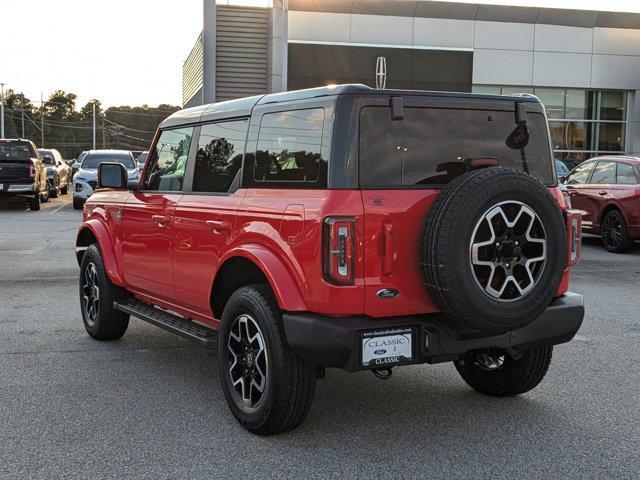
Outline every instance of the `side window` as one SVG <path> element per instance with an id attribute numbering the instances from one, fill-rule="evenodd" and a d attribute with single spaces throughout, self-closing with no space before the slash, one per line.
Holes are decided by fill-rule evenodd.
<path id="1" fill-rule="evenodd" d="M 254 181 L 259 182 L 282 182 L 313 183 L 318 181 L 322 172 L 326 172 L 326 159 L 322 158 L 321 152 L 324 120 L 324 108 L 319 108 L 265 114 L 262 118 L 259 131 L 254 168 Z"/>
<path id="2" fill-rule="evenodd" d="M 196 157 L 192 192 L 209 192 L 224 193 L 228 192 L 241 168 L 246 139 L 248 120 L 239 120 L 203 125 L 201 129 Z"/>
<path id="3" fill-rule="evenodd" d="M 638 180 L 634 172 L 634 168 L 632 165 L 625 163 L 617 163 L 617 183 L 620 184 L 630 185 L 637 184 Z"/>
<path id="4" fill-rule="evenodd" d="M 579 184 L 585 184 L 588 180 L 591 171 L 593 167 L 593 162 L 584 162 L 577 167 L 567 178 L 566 184 L 570 185 Z"/>
<path id="5" fill-rule="evenodd" d="M 616 184 L 616 162 L 607 162 L 599 161 L 595 169 L 590 183 L 595 184 Z"/>
<path id="6" fill-rule="evenodd" d="M 193 131 L 192 127 L 173 130 L 166 130 L 162 132 L 160 137 L 149 161 L 150 165 L 146 170 L 144 184 L 144 190 L 173 192 L 182 190 L 186 164 L 189 153 Z"/>

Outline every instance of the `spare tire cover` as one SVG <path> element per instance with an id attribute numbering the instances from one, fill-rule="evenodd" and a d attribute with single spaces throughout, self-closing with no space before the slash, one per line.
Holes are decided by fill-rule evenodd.
<path id="1" fill-rule="evenodd" d="M 566 228 L 561 210 L 545 186 L 534 178 L 520 171 L 499 167 L 478 170 L 461 175 L 445 187 L 428 212 L 420 244 L 420 257 L 427 288 L 433 301 L 452 322 L 489 333 L 502 333 L 528 325 L 549 306 L 555 296 L 566 267 Z"/>

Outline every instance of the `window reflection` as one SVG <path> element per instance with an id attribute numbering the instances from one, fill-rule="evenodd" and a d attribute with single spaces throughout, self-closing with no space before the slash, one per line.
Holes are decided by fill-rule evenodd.
<path id="1" fill-rule="evenodd" d="M 262 118 L 260 126 L 254 171 L 254 181 L 296 182 L 316 182 L 319 178 L 321 167 L 327 162 L 322 157 L 322 140 L 324 120 L 324 108 L 309 109 L 265 114 Z"/>
<path id="2" fill-rule="evenodd" d="M 606 91 L 541 87 L 473 86 L 473 92 L 484 93 L 489 91 L 493 93 L 508 94 L 531 91 L 538 96 L 546 108 L 551 136 L 556 158 L 573 162 L 579 162 L 602 153 L 625 154 L 625 135 L 627 114 L 626 109 L 628 93 L 624 91 Z"/>
<path id="3" fill-rule="evenodd" d="M 241 120 L 202 125 L 195 164 L 193 186 L 192 191 L 197 192 L 206 192 L 225 193 L 229 191 L 241 167 L 244 150 L 248 120 Z"/>

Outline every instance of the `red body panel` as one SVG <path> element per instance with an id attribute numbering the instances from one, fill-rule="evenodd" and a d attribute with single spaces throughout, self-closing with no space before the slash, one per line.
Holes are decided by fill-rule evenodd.
<path id="1" fill-rule="evenodd" d="M 270 282 L 281 308 L 286 311 L 306 311 L 325 315 L 385 317 L 431 313 L 437 311 L 424 286 L 419 257 L 419 243 L 425 217 L 439 190 L 336 190 L 240 189 L 232 195 L 160 194 L 99 191 L 87 202 L 84 225 L 98 238 L 108 271 L 114 283 L 124 286 L 139 298 L 215 326 L 219 325 L 211 310 L 212 287 L 218 271 L 225 262 L 235 257 L 243 257 L 253 262 Z M 355 285 L 339 286 L 331 284 L 323 278 L 322 253 L 323 222 L 328 217 L 349 217 L 355 219 Z M 392 299 L 381 299 L 376 294 L 382 289 L 395 289 L 401 294 Z M 567 208 L 563 194 L 553 187 L 550 191 L 563 210 Z M 569 288 L 568 268 L 557 294 L 562 295 Z"/>
<path id="2" fill-rule="evenodd" d="M 598 184 L 580 184 L 578 185 L 566 185 L 570 193 L 573 208 L 581 211 L 583 216 L 583 226 L 585 230 L 600 231 L 601 226 L 605 211 L 612 207 L 616 208 L 621 211 L 626 221 L 630 237 L 640 238 L 640 197 L 638 193 L 639 185 Z"/>

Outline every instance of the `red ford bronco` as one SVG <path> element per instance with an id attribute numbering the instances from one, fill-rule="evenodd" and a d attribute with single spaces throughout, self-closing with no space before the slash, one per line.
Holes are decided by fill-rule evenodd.
<path id="1" fill-rule="evenodd" d="M 96 340 L 114 340 L 124 335 L 131 315 L 216 350 L 223 391 L 233 415 L 249 431 L 264 435 L 289 430 L 300 424 L 311 406 L 316 381 L 328 366 L 350 371 L 370 370 L 379 378 L 388 378 L 394 366 L 423 363 L 453 362 L 463 379 L 475 390 L 494 397 L 526 393 L 542 380 L 550 364 L 553 346 L 571 340 L 583 322 L 583 297 L 569 292 L 569 267 L 579 260 L 581 221 L 557 187 L 544 107 L 536 97 L 525 95 L 508 97 L 436 92 L 374 90 L 362 85 L 344 85 L 253 97 L 189 109 L 174 114 L 160 125 L 139 185 L 129 189 L 123 165 L 104 163 L 99 167 L 98 192 L 87 201 L 77 240 L 80 300 L 85 329 Z"/>

